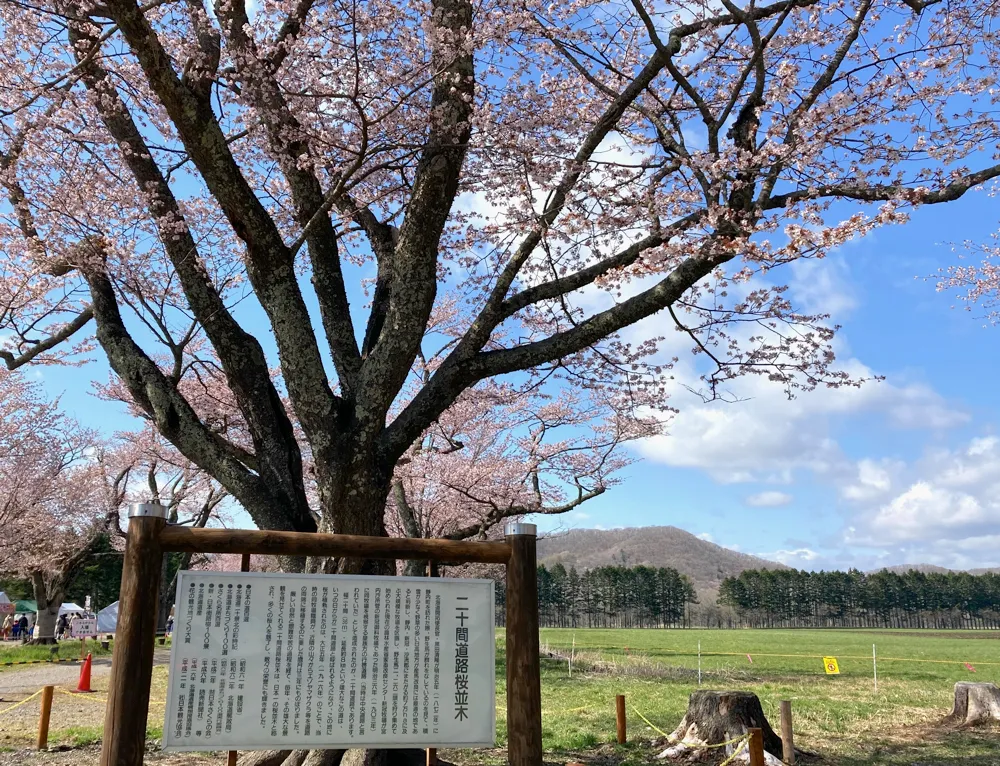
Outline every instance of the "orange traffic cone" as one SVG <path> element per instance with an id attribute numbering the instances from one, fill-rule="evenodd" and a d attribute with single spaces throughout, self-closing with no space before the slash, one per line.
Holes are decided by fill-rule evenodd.
<path id="1" fill-rule="evenodd" d="M 91 667 L 92 663 L 91 654 L 88 653 L 81 669 L 78 685 L 76 692 L 85 693 L 92 692 L 91 685 Z"/>

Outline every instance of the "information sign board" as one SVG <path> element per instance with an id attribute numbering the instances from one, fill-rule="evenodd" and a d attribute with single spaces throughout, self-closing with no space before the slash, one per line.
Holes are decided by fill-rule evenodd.
<path id="1" fill-rule="evenodd" d="M 95 637 L 98 632 L 97 618 L 78 618 L 70 622 L 70 633 L 71 637 L 76 638 Z"/>
<path id="2" fill-rule="evenodd" d="M 334 749 L 364 747 L 491 747 L 495 741 L 495 658 L 493 581 L 488 580 L 181 571 L 179 575 L 163 741 L 164 750 Z"/>

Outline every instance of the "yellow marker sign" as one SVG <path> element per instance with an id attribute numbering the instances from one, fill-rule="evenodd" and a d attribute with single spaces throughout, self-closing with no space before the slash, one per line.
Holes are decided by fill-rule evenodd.
<path id="1" fill-rule="evenodd" d="M 839 675 L 840 673 L 838 662 L 836 658 L 832 657 L 824 657 L 823 660 L 825 671 L 827 675 Z"/>

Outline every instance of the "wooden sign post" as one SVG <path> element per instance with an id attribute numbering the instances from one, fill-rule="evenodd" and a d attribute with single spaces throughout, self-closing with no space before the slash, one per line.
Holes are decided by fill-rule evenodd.
<path id="1" fill-rule="evenodd" d="M 536 525 L 512 522 L 505 527 L 506 540 L 511 550 L 506 576 L 506 644 L 508 759 L 510 766 L 540 766 L 542 758 L 542 741 L 536 547 Z"/>
<path id="2" fill-rule="evenodd" d="M 511 766 L 542 766 L 542 742 L 535 525 L 519 523 L 507 525 L 505 541 L 461 541 L 248 530 L 197 529 L 166 525 L 166 507 L 154 503 L 131 506 L 119 604 L 117 634 L 113 653 L 100 766 L 142 766 L 144 756 L 162 557 L 165 552 L 219 553 L 248 555 L 303 556 L 425 560 L 432 562 L 506 564 L 507 596 L 506 650 L 507 666 L 508 757 Z"/>

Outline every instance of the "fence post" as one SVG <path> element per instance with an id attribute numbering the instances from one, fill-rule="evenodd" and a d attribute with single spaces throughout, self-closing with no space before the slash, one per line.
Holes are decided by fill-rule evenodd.
<path id="1" fill-rule="evenodd" d="M 698 645 L 698 686 L 701 686 L 702 682 L 702 670 L 701 647 L 701 643 L 699 640 Z"/>
<path id="2" fill-rule="evenodd" d="M 877 666 L 876 644 L 873 642 L 873 670 L 874 688 L 874 692 L 877 693 L 878 689 Z"/>
<path id="3" fill-rule="evenodd" d="M 160 534 L 166 523 L 167 509 L 158 503 L 131 504 L 119 600 L 119 613 L 109 683 L 109 693 L 105 716 L 100 766 L 140 766 L 143 762 L 155 639 L 162 556 Z"/>
<path id="4" fill-rule="evenodd" d="M 765 761 L 763 743 L 763 731 L 759 728 L 749 728 L 750 739 L 749 746 L 750 766 L 765 766 Z"/>
<path id="5" fill-rule="evenodd" d="M 795 762 L 795 755 L 793 735 L 792 714 L 792 708 L 791 701 L 780 701 L 780 722 L 782 745 L 782 750 L 783 762 L 788 766 L 794 766 Z"/>
<path id="6" fill-rule="evenodd" d="M 617 733 L 617 740 L 618 744 L 625 744 L 627 739 L 625 697 L 624 695 L 616 695 L 616 711 Z"/>
<path id="7" fill-rule="evenodd" d="M 523 523 L 508 523 L 505 529 L 506 540 L 511 545 L 511 555 L 506 570 L 506 642 L 508 761 L 511 766 L 542 766 L 541 706 L 536 553 L 536 525 Z"/>
<path id="8" fill-rule="evenodd" d="M 37 741 L 37 750 L 46 750 L 54 688 L 52 685 L 44 686 L 41 701 L 40 714 Z"/>

